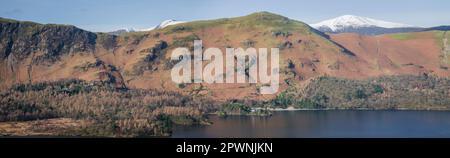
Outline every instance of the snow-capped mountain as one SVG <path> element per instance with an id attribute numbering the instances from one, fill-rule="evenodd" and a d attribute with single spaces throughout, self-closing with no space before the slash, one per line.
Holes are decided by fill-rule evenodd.
<path id="1" fill-rule="evenodd" d="M 333 31 L 338 31 L 346 28 L 347 27 L 356 27 L 354 28 L 363 27 L 375 27 L 392 28 L 413 27 L 413 26 L 405 24 L 390 22 L 379 20 L 363 17 L 351 15 L 346 15 L 335 18 L 323 21 L 316 24 L 312 24 L 313 27 L 318 28 L 323 27 L 327 27 Z"/>
<path id="2" fill-rule="evenodd" d="M 334 33 L 345 33 L 343 32 L 357 33 L 369 35 L 374 35 L 390 33 L 407 32 L 418 31 L 424 28 L 417 27 L 410 25 L 404 24 L 385 21 L 373 19 L 370 18 L 351 15 L 345 15 L 336 18 L 327 20 L 311 25 L 313 27 L 323 32 Z"/>
<path id="3" fill-rule="evenodd" d="M 144 29 L 139 30 L 142 31 L 150 31 L 152 30 L 165 28 L 165 27 L 178 24 L 182 23 L 186 23 L 183 21 L 179 21 L 171 19 L 170 20 L 166 20 L 162 22 L 158 25 L 150 28 Z"/>
<path id="4" fill-rule="evenodd" d="M 121 33 L 134 32 L 145 31 L 149 31 L 157 29 L 161 29 L 169 26 L 178 24 L 185 23 L 185 21 L 179 21 L 171 19 L 167 20 L 166 20 L 157 25 L 153 27 L 141 29 L 129 28 L 120 29 L 115 31 L 109 32 L 109 34 L 118 35 L 123 34 Z"/>

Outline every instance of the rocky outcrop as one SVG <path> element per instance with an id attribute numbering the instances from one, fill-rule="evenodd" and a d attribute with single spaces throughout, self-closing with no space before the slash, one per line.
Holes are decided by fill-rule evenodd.
<path id="1" fill-rule="evenodd" d="M 168 46 L 167 42 L 163 41 L 158 41 L 154 46 L 141 50 L 140 52 L 144 57 L 138 63 L 134 65 L 133 70 L 130 74 L 135 75 L 141 75 L 146 71 L 153 71 L 157 70 L 157 65 L 156 67 L 155 63 L 160 62 L 159 61 L 163 54 L 165 54 L 166 48 L 168 48 Z"/>
<path id="2" fill-rule="evenodd" d="M 113 52 L 117 45 L 116 40 L 117 36 L 86 31 L 70 25 L 42 24 L 0 18 L 0 62 L 4 68 L 0 69 L 0 73 L 4 76 L 0 76 L 0 85 L 7 86 L 12 83 L 31 83 L 37 80 L 46 80 L 46 78 L 68 79 L 77 78 L 88 78 L 88 80 L 100 80 L 112 84 L 117 88 L 126 88 L 121 75 L 114 65 L 107 63 L 96 57 L 97 48 L 103 48 L 109 52 Z M 63 63 L 69 65 L 77 61 L 76 55 L 80 61 L 96 59 L 94 63 L 73 67 L 59 64 Z M 64 72 L 74 72 L 79 74 L 74 74 L 68 73 L 64 74 Z M 61 74 L 52 74 L 52 72 L 57 72 Z M 88 76 L 97 76 L 95 77 L 86 77 Z"/>
<path id="3" fill-rule="evenodd" d="M 68 25 L 57 25 L 53 24 L 45 25 L 29 22 L 24 22 L 5 19 L 0 19 L 0 59 L 5 59 L 12 55 L 19 60 L 26 58 L 32 54 L 37 52 L 41 52 L 38 56 L 34 56 L 33 60 L 38 62 L 47 61 L 55 61 L 63 54 L 67 54 L 77 52 L 93 52 L 95 49 L 97 35 L 93 33 Z"/>
<path id="4" fill-rule="evenodd" d="M 148 53 L 144 60 L 146 62 L 151 62 L 155 60 L 155 59 L 163 54 L 163 50 L 168 47 L 168 44 L 164 41 L 159 41 L 155 46 L 147 49 L 143 50 L 143 52 L 147 52 Z"/>

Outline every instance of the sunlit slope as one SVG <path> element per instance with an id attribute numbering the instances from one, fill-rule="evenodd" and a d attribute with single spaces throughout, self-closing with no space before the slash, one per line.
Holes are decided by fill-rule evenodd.
<path id="1" fill-rule="evenodd" d="M 331 35 L 331 39 L 341 44 L 353 52 L 362 60 L 366 61 L 371 68 L 371 69 L 365 73 L 371 76 L 408 74 L 419 75 L 436 75 L 441 77 L 450 75 L 448 68 L 449 64 L 449 44 L 448 40 L 449 36 L 445 31 L 429 31 L 427 32 L 404 33 L 396 34 L 392 34 L 376 36 L 365 36 L 354 34 L 341 34 Z"/>
<path id="2" fill-rule="evenodd" d="M 218 100 L 237 99 L 270 99 L 276 95 L 260 95 L 258 91 L 261 84 L 177 84 L 171 81 L 170 71 L 176 62 L 170 60 L 171 54 L 174 49 L 180 47 L 188 47 L 192 52 L 194 40 L 202 40 L 204 49 L 213 47 L 221 49 L 224 54 L 226 48 L 280 48 L 281 77 L 280 81 L 281 87 L 280 92 L 289 87 L 302 87 L 309 83 L 309 79 L 321 76 L 332 76 L 340 78 L 361 79 L 379 76 L 408 74 L 417 75 L 426 75 L 449 76 L 449 34 L 442 31 L 435 31 L 374 36 L 364 36 L 356 34 L 340 34 L 326 35 L 310 27 L 305 23 L 267 12 L 258 12 L 246 16 L 213 20 L 196 21 L 178 24 L 146 32 L 134 32 L 115 36 L 103 33 L 94 33 L 82 30 L 70 25 L 46 25 L 29 22 L 24 22 L 7 19 L 0 19 L 0 87 L 8 87 L 17 83 L 32 83 L 74 78 L 89 81 L 100 81 L 112 84 L 118 88 L 145 89 L 157 89 L 167 91 L 175 91 L 190 95 L 211 97 Z M 203 63 L 208 64 L 209 60 Z"/>
<path id="3" fill-rule="evenodd" d="M 285 89 L 290 84 L 294 86 L 312 77 L 324 75 L 338 75 L 353 74 L 358 77 L 362 71 L 354 64 L 360 62 L 355 55 L 329 40 L 327 36 L 313 29 L 304 23 L 271 13 L 265 12 L 260 12 L 241 17 L 202 21 L 197 21 L 170 26 L 164 29 L 147 32 L 130 33 L 120 37 L 120 39 L 141 39 L 137 44 L 125 43 L 115 55 L 106 55 L 103 60 L 112 62 L 122 69 L 127 86 L 135 88 L 159 88 L 169 90 L 179 90 L 196 95 L 206 95 L 221 98 L 265 97 L 258 94 L 258 88 L 261 84 L 216 84 L 212 85 L 202 84 L 182 85 L 182 89 L 170 80 L 170 69 L 172 65 L 169 59 L 173 49 L 180 47 L 186 47 L 192 49 L 194 40 L 202 40 L 204 49 L 212 47 L 220 48 L 224 54 L 226 48 L 246 48 L 250 47 L 259 48 L 280 48 L 281 78 L 281 88 Z M 127 58 L 126 62 L 116 63 L 121 60 Z M 150 62 L 142 62 L 152 58 Z M 162 50 L 161 43 L 165 43 Z M 133 53 L 126 53 L 133 49 Z M 115 60 L 114 56 L 120 58 Z"/>

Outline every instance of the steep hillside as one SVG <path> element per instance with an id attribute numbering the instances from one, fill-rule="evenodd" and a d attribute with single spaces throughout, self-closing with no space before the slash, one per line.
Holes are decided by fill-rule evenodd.
<path id="1" fill-rule="evenodd" d="M 97 58 L 95 54 L 97 47 L 104 47 L 108 40 L 101 38 L 97 34 L 82 30 L 73 26 L 50 24 L 44 25 L 31 22 L 24 22 L 7 19 L 0 19 L 0 62 L 1 66 L 0 71 L 2 75 L 0 75 L 0 87 L 7 87 L 17 83 L 30 83 L 46 81 L 53 81 L 62 79 L 75 78 L 90 80 L 112 80 L 120 86 L 122 86 L 120 82 L 120 74 L 116 73 L 113 65 L 107 65 Z"/>
<path id="2" fill-rule="evenodd" d="M 446 110 L 450 109 L 450 69 L 450 34 L 446 31 L 433 31 L 370 36 L 348 33 L 327 35 L 314 29 L 305 23 L 267 12 L 261 12 L 240 17 L 180 23 L 149 31 L 123 33 L 117 36 L 106 33 L 93 33 L 68 25 L 42 24 L 4 19 L 0 19 L 0 89 L 0 135 L 46 135 L 79 136 L 133 137 L 142 136 L 170 136 L 172 124 L 184 125 L 207 124 L 206 114 L 215 113 L 222 115 L 232 114 L 271 115 L 267 108 L 281 108 L 292 107 L 304 109 L 393 109 Z M 188 47 L 192 52 L 194 40 L 203 40 L 203 48 L 217 47 L 224 53 L 226 48 L 280 48 L 280 88 L 278 93 L 273 95 L 260 95 L 259 90 L 262 84 L 175 84 L 171 79 L 171 70 L 176 62 L 170 60 L 172 52 L 177 47 Z"/>
<path id="3" fill-rule="evenodd" d="M 260 99 L 267 100 L 273 98 L 277 95 L 259 95 L 258 90 L 259 84 L 192 84 L 178 85 L 171 81 L 170 70 L 175 63 L 169 60 L 172 50 L 179 47 L 193 48 L 193 41 L 199 39 L 203 40 L 203 48 L 215 47 L 220 48 L 224 54 L 226 48 L 250 47 L 261 48 L 280 48 L 281 80 L 281 92 L 290 87 L 300 88 L 309 83 L 309 79 L 321 76 L 331 76 L 349 79 L 362 79 L 380 76 L 410 74 L 414 75 L 433 74 L 440 76 L 449 76 L 448 65 L 448 45 L 444 44 L 447 40 L 448 34 L 439 31 L 372 36 L 365 36 L 354 34 L 338 34 L 326 35 L 310 27 L 305 23 L 267 12 L 260 12 L 241 17 L 181 23 L 146 32 L 131 32 L 116 36 L 103 33 L 91 33 L 72 26 L 62 25 L 45 25 L 28 22 L 22 22 L 6 19 L 1 19 L 1 68 L 0 85 L 6 88 L 18 83 L 36 83 L 46 81 L 54 81 L 64 79 L 79 79 L 89 81 L 103 81 L 113 85 L 118 88 L 143 89 L 153 89 L 169 91 L 176 91 L 187 95 L 210 97 L 217 100 L 242 99 Z"/>
<path id="4" fill-rule="evenodd" d="M 331 35 L 331 39 L 347 48 L 356 54 L 360 59 L 365 61 L 371 69 L 365 73 L 370 76 L 391 75 L 410 74 L 414 75 L 431 74 L 443 77 L 448 77 L 450 73 L 448 69 L 449 64 L 448 49 L 449 42 L 447 42 L 448 36 L 447 32 L 441 31 L 431 31 L 427 32 L 405 33 L 372 36 L 366 36 L 355 34 L 341 34 Z"/>
<path id="5" fill-rule="evenodd" d="M 200 84 L 183 85 L 182 88 L 171 81 L 169 72 L 173 64 L 169 59 L 173 48 L 184 47 L 192 48 L 194 39 L 203 39 L 203 48 L 215 47 L 220 48 L 224 54 L 227 47 L 236 48 L 240 47 L 271 48 L 279 47 L 281 51 L 282 81 L 282 89 L 286 89 L 289 83 L 293 86 L 314 76 L 329 75 L 341 75 L 360 76 L 361 69 L 354 65 L 359 62 L 353 53 L 327 39 L 328 37 L 313 29 L 304 23 L 266 12 L 261 12 L 242 17 L 184 23 L 171 26 L 158 30 L 126 34 L 118 38 L 118 47 L 114 50 L 115 54 L 104 51 L 98 51 L 99 57 L 105 62 L 116 66 L 121 70 L 127 86 L 131 88 L 151 88 L 180 91 L 189 94 L 213 97 L 217 99 L 270 98 L 274 96 L 262 96 L 257 93 L 259 85 L 243 84 L 216 84 L 212 85 Z"/>

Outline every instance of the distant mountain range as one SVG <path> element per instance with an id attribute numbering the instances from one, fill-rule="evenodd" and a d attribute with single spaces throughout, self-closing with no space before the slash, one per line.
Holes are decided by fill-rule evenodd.
<path id="1" fill-rule="evenodd" d="M 406 24 L 384 21 L 370 18 L 351 15 L 346 15 L 323 21 L 315 24 L 311 24 L 311 26 L 323 32 L 332 33 L 357 33 L 367 35 L 375 35 L 391 33 L 410 32 L 422 31 L 424 28 Z"/>
<path id="2" fill-rule="evenodd" d="M 149 31 L 157 29 L 161 29 L 166 27 L 169 26 L 182 23 L 185 23 L 185 21 L 179 21 L 171 19 L 167 20 L 166 20 L 155 26 L 148 28 L 142 29 L 128 28 L 120 29 L 115 31 L 109 32 L 107 33 L 114 35 L 119 35 L 124 33 L 133 32 L 145 31 Z"/>
<path id="3" fill-rule="evenodd" d="M 434 31 L 432 30 L 439 31 L 449 31 L 450 30 L 450 26 L 448 25 L 444 25 L 440 26 L 428 28 L 422 31 Z"/>
<path id="4" fill-rule="evenodd" d="M 380 20 L 364 17 L 352 15 L 344 15 L 331 19 L 325 20 L 321 22 L 313 24 L 310 24 L 310 26 L 322 32 L 327 33 L 355 33 L 365 35 L 376 35 L 397 33 L 416 32 L 437 30 L 438 31 L 446 31 L 450 30 L 450 26 L 445 25 L 433 27 L 429 27 L 429 28 L 399 23 Z M 142 29 L 130 28 L 125 28 L 114 31 L 108 32 L 106 33 L 113 35 L 120 35 L 125 33 L 134 32 L 150 31 L 158 29 L 162 29 L 168 26 L 184 23 L 187 21 L 181 21 L 170 19 L 164 21 L 157 25 L 152 27 Z"/>
<path id="5" fill-rule="evenodd" d="M 428 31 L 435 30 L 442 31 L 446 31 L 450 30 L 450 26 L 440 26 L 427 28 L 410 25 L 406 24 L 391 22 L 364 17 L 351 15 L 345 15 L 339 17 L 323 21 L 315 24 L 311 24 L 311 26 L 323 32 L 330 33 L 356 33 L 366 35 L 375 35 L 395 33 L 413 32 Z"/>

